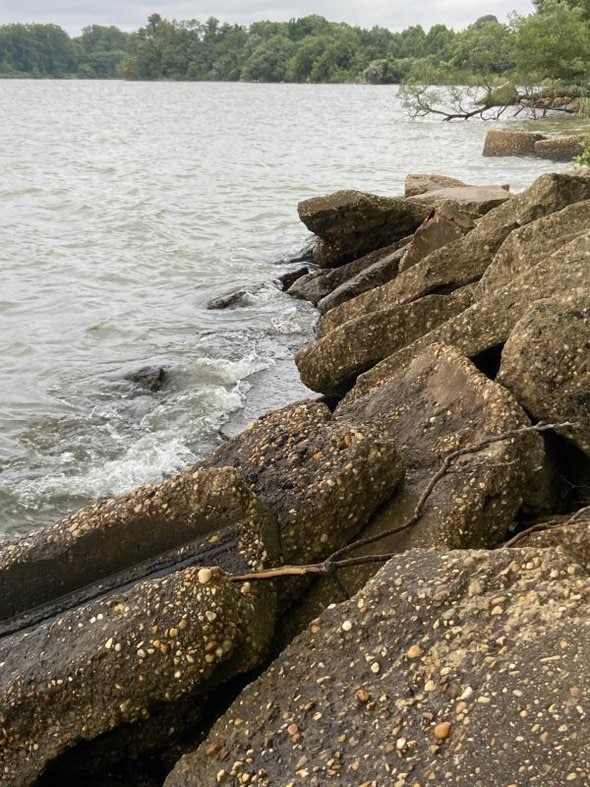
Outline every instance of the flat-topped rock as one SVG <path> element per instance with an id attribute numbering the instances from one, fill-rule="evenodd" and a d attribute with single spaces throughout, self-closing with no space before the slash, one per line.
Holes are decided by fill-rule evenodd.
<path id="1" fill-rule="evenodd" d="M 374 250 L 391 244 L 412 233 L 429 214 L 428 207 L 411 203 L 401 198 L 380 196 L 353 190 L 343 190 L 327 195 L 304 200 L 298 204 L 299 217 L 309 230 L 315 233 L 320 239 L 316 251 L 316 259 L 322 268 L 342 264 Z"/>
<path id="2" fill-rule="evenodd" d="M 481 216 L 510 199 L 512 195 L 505 189 L 499 186 L 452 186 L 450 187 L 443 187 L 408 198 L 412 202 L 433 207 L 438 206 L 445 202 L 449 202 L 453 206 L 467 212 Z"/>
<path id="3" fill-rule="evenodd" d="M 589 648 L 590 582 L 583 568 L 552 550 L 508 549 L 493 551 L 462 551 L 445 554 L 417 549 L 395 557 L 352 599 L 327 610 L 281 654 L 264 674 L 243 691 L 194 753 L 183 757 L 165 782 L 165 787 L 255 783 L 263 787 L 288 784 L 391 785 L 477 785 L 483 787 L 514 784 L 585 785 L 590 778 L 590 728 L 583 700 L 590 691 Z"/>

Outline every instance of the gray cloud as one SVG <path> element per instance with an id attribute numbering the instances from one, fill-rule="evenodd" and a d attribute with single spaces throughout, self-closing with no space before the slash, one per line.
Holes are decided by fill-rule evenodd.
<path id="1" fill-rule="evenodd" d="M 114 25 L 128 31 L 137 29 L 145 24 L 149 15 L 155 12 L 168 19 L 185 20 L 195 18 L 203 20 L 213 16 L 221 20 L 246 25 L 265 19 L 281 21 L 313 14 L 367 28 L 378 25 L 394 30 L 400 30 L 419 23 L 427 29 L 434 24 L 443 23 L 455 28 L 462 28 L 483 14 L 495 14 L 502 22 L 513 9 L 522 15 L 534 11 L 531 0 L 488 0 L 484 7 L 478 7 L 470 0 L 419 0 L 409 3 L 386 0 L 342 0 L 336 5 L 333 0 L 218 0 L 162 0 L 158 3 L 140 0 L 77 0 L 57 6 L 54 0 L 0 0 L 0 24 L 15 22 L 57 23 L 73 35 L 78 34 L 83 26 L 94 24 Z"/>

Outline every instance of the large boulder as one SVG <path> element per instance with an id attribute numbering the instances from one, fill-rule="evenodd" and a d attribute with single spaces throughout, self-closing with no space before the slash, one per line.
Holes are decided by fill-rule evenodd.
<path id="1" fill-rule="evenodd" d="M 200 489 L 201 519 L 208 525 L 195 537 L 163 561 L 148 561 L 29 611 L 0 624 L 0 775 L 0 783 L 16 787 L 33 784 L 49 762 L 80 741 L 92 741 L 111 731 L 150 728 L 151 738 L 145 745 L 163 746 L 170 734 L 169 725 L 152 723 L 177 703 L 189 700 L 198 708 L 199 698 L 226 679 L 256 667 L 265 656 L 275 629 L 276 591 L 272 585 L 230 583 L 225 574 L 272 566 L 279 560 L 276 523 L 232 469 L 191 473 L 201 481 L 225 482 L 225 518 L 220 489 Z M 82 543 L 101 545 L 101 540 L 73 532 L 69 550 L 60 537 L 61 529 L 48 530 L 46 544 L 47 564 L 45 575 L 55 594 L 50 567 L 57 569 L 55 552 L 60 552 L 62 565 L 75 569 Z M 113 527 L 103 524 L 110 540 L 110 551 L 116 554 L 120 542 L 126 546 L 138 536 L 132 524 L 126 539 L 124 518 Z M 39 570 L 40 538 L 34 533 L 35 549 L 31 551 L 26 536 L 12 551 L 20 556 L 29 554 Z M 97 529 L 87 514 L 71 524 Z M 179 517 L 178 526 L 186 540 L 188 528 Z M 14 579 L 9 570 L 10 563 L 6 585 L 10 591 Z M 128 508 L 130 521 L 141 513 Z M 112 566 L 113 560 L 103 547 L 106 562 Z M 150 534 L 144 513 L 144 538 Z M 163 498 L 157 503 L 166 518 Z M 195 516 L 190 507 L 185 508 L 188 517 Z M 110 745 L 116 749 L 118 740 L 112 737 Z M 222 566 L 222 572 L 209 566 Z"/>
<path id="2" fill-rule="evenodd" d="M 500 186 L 461 186 L 440 188 L 408 198 L 411 202 L 432 207 L 437 207 L 447 202 L 457 209 L 478 215 L 482 215 L 499 206 L 511 198 L 511 194 L 505 189 Z"/>
<path id="3" fill-rule="evenodd" d="M 373 250 L 387 246 L 414 232 L 430 212 L 428 208 L 410 203 L 401 198 L 392 198 L 351 190 L 343 190 L 328 195 L 304 200 L 298 204 L 299 217 L 307 227 L 319 237 L 316 258 L 321 267 L 335 266 L 359 257 Z"/>
<path id="4" fill-rule="evenodd" d="M 486 353 L 501 349 L 516 324 L 533 301 L 561 294 L 566 295 L 574 290 L 587 287 L 589 270 L 590 250 L 590 233 L 586 233 L 569 242 L 489 296 L 477 301 L 464 311 L 385 359 L 358 378 L 354 387 L 346 396 L 351 399 L 361 396 L 386 382 L 389 377 L 407 364 L 408 360 L 434 342 L 442 342 L 456 347 L 470 358 L 480 358 Z"/>
<path id="5" fill-rule="evenodd" d="M 477 286 L 477 298 L 490 295 L 533 266 L 542 259 L 566 244 L 574 238 L 587 232 L 590 225 L 590 200 L 581 200 L 514 230 L 502 244 L 490 265 L 486 270 Z"/>
<path id="6" fill-rule="evenodd" d="M 590 690 L 590 627 L 590 580 L 581 567 L 552 550 L 506 549 L 494 551 L 459 551 L 445 554 L 416 549 L 394 558 L 351 600 L 326 610 L 224 713 L 195 752 L 182 758 L 165 782 L 165 787 L 197 787 L 216 784 L 296 785 L 337 783 L 345 787 L 466 784 L 490 787 L 501 785 L 585 785 L 590 778 L 590 727 L 584 701 Z"/>
<path id="7" fill-rule="evenodd" d="M 511 156 L 534 155 L 535 151 L 535 144 L 547 138 L 543 135 L 538 133 L 507 130 L 491 130 L 486 133 L 483 151 L 483 156 Z"/>
<path id="8" fill-rule="evenodd" d="M 399 268 L 400 272 L 410 268 L 429 254 L 454 240 L 462 237 L 475 227 L 475 216 L 470 213 L 456 207 L 450 202 L 446 201 L 441 203 L 417 230 L 402 259 Z"/>
<path id="9" fill-rule="evenodd" d="M 386 531 L 403 523 L 437 471 L 445 455 L 460 448 L 475 445 L 489 437 L 529 426 L 531 420 L 509 392 L 477 370 L 472 363 L 453 347 L 435 344 L 413 357 L 409 363 L 377 390 L 361 398 L 345 399 L 334 412 L 336 418 L 363 424 L 367 422 L 380 424 L 382 433 L 395 441 L 406 467 L 404 485 L 381 511 L 376 527 Z M 532 478 L 539 480 L 543 458 L 542 440 L 538 435 L 522 434 L 491 444 L 463 459 L 451 472 L 441 479 L 432 491 L 417 523 L 388 542 L 388 546 L 397 551 L 416 546 L 449 548 L 491 546 L 502 541 L 524 502 L 533 500 L 536 493 Z"/>
<path id="10" fill-rule="evenodd" d="M 310 563 L 322 560 L 337 548 L 348 542 L 366 523 L 374 512 L 392 493 L 403 477 L 403 466 L 392 439 L 371 423 L 359 425 L 334 420 L 327 406 L 319 402 L 305 401 L 271 413 L 254 422 L 243 433 L 228 441 L 202 462 L 207 465 L 232 465 L 238 469 L 259 498 L 275 515 L 278 521 L 282 556 L 286 563 Z"/>
<path id="11" fill-rule="evenodd" d="M 405 305 L 395 305 L 375 311 L 344 323 L 312 343 L 302 347 L 296 354 L 296 361 L 303 383 L 311 389 L 327 394 L 339 394 L 350 388 L 357 376 L 397 350 L 411 343 L 416 339 L 465 309 L 472 303 L 472 286 L 468 286 L 448 295 L 430 295 Z"/>
<path id="12" fill-rule="evenodd" d="M 576 426 L 565 431 L 564 435 L 590 458 L 590 275 L 587 289 L 571 291 L 557 298 L 548 298 L 533 302 L 513 328 L 502 351 L 502 360 L 497 380 L 509 390 L 535 419 L 551 422 L 575 422 Z"/>
<path id="13" fill-rule="evenodd" d="M 476 445 L 488 437 L 527 426 L 531 423 L 523 410 L 506 390 L 480 373 L 466 358 L 452 348 L 434 345 L 415 357 L 382 387 L 361 399 L 346 401 L 336 408 L 335 417 L 358 424 L 374 424 L 395 441 L 407 469 L 403 484 L 370 521 L 361 536 L 379 537 L 378 541 L 351 551 L 350 555 L 399 551 L 412 547 L 433 546 L 442 549 L 491 546 L 501 542 L 521 511 L 527 516 L 555 505 L 554 492 L 544 461 L 542 440 L 538 435 L 522 434 L 491 444 L 463 459 L 432 488 L 426 504 L 414 524 L 384 538 L 383 533 L 402 527 L 413 515 L 418 502 L 439 470 L 444 457 L 453 450 Z M 319 581 L 305 596 L 289 619 L 287 630 L 291 636 L 330 603 L 341 600 L 339 589 L 329 577 Z M 376 569 L 376 564 L 364 564 L 339 572 L 340 583 L 351 594 L 360 589 Z"/>
<path id="14" fill-rule="evenodd" d="M 581 134 L 576 135 L 554 136 L 544 139 L 536 141 L 534 147 L 535 156 L 551 159 L 555 161 L 571 161 L 574 156 L 580 155 L 583 151 L 588 135 Z"/>
<path id="15" fill-rule="evenodd" d="M 318 326 L 318 331 L 321 336 L 341 323 L 374 310 L 400 303 L 407 303 L 432 293 L 448 292 L 479 279 L 508 235 L 515 229 L 581 200 L 590 199 L 590 175 L 581 169 L 580 172 L 542 175 L 526 190 L 481 218 L 475 228 L 465 236 L 449 243 L 432 253 L 385 285 L 373 289 L 333 309 L 324 315 Z"/>
<path id="16" fill-rule="evenodd" d="M 257 521 L 268 532 L 275 526 L 269 513 L 264 511 L 236 471 L 229 468 L 216 468 L 211 470 L 197 469 L 173 476 L 163 482 L 146 484 L 116 498 L 104 500 L 22 537 L 0 541 L 0 619 L 9 617 L 131 568 L 201 538 L 209 536 L 223 528 L 247 521 Z"/>

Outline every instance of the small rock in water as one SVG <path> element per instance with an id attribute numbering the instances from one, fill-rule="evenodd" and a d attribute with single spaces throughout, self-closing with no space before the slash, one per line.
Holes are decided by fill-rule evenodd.
<path id="1" fill-rule="evenodd" d="M 227 295 L 212 299 L 207 302 L 206 308 L 209 310 L 221 310 L 238 306 L 244 305 L 244 297 L 248 294 L 246 290 L 242 289 L 233 292 Z"/>
<path id="2" fill-rule="evenodd" d="M 161 390 L 168 380 L 168 372 L 164 367 L 158 366 L 146 366 L 124 375 L 124 379 L 144 389 L 154 392 Z"/>

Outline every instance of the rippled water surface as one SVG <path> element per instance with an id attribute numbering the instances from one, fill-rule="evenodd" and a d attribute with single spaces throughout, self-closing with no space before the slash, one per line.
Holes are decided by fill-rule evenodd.
<path id="1" fill-rule="evenodd" d="M 481 150 L 488 123 L 409 122 L 398 104 L 396 87 L 0 81 L 0 358 L 0 533 L 23 531 L 102 496 L 117 493 L 183 466 L 217 443 L 220 428 L 232 417 L 237 423 L 305 395 L 289 359 L 309 332 L 315 316 L 310 308 L 281 294 L 270 282 L 280 273 L 276 258 L 302 244 L 307 234 L 296 214 L 299 199 L 345 187 L 399 195 L 406 172 L 439 172 L 479 183 L 509 182 L 516 191 L 556 164 L 528 159 L 482 159 Z M 127 376 L 148 365 L 167 369 L 166 384 L 155 393 L 129 381 Z M 242 288 L 249 292 L 242 306 L 220 312 L 205 309 L 208 299 Z"/>

